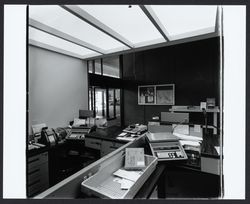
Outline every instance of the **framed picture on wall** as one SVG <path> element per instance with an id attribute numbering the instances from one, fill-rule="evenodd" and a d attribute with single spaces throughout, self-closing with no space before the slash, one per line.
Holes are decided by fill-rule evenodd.
<path id="1" fill-rule="evenodd" d="M 162 85 L 152 85 L 138 86 L 138 104 L 141 105 L 174 105 L 175 103 L 175 89 L 174 84 L 164 84 Z"/>
<path id="2" fill-rule="evenodd" d="M 139 86 L 138 89 L 138 104 L 141 105 L 151 104 L 151 105 L 155 104 L 155 86 Z"/>
<path id="3" fill-rule="evenodd" d="M 159 105 L 174 105 L 175 103 L 175 95 L 174 84 L 167 84 L 165 85 L 157 85 L 156 88 L 156 104 Z"/>

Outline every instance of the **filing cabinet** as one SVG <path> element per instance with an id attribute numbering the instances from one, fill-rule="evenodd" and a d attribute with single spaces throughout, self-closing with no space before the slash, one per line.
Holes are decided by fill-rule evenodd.
<path id="1" fill-rule="evenodd" d="M 28 157 L 27 166 L 27 193 L 28 197 L 30 197 L 34 196 L 39 193 L 45 190 L 49 187 L 49 180 L 48 161 L 48 152 L 44 152 L 34 156 Z"/>

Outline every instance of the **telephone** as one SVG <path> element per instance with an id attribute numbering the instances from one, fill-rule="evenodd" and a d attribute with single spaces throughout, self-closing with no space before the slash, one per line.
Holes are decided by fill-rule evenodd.
<path id="1" fill-rule="evenodd" d="M 47 145 L 51 147 L 56 145 L 57 141 L 57 138 L 54 130 L 52 129 L 48 129 L 48 127 L 43 127 L 45 128 L 42 128 L 40 141 L 39 142 L 43 144 Z"/>

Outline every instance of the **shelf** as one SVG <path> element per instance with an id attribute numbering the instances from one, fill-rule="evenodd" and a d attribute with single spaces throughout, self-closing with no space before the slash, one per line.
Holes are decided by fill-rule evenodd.
<path id="1" fill-rule="evenodd" d="M 200 108 L 200 106 L 193 106 L 189 108 L 187 107 L 189 106 L 172 106 L 171 110 L 170 108 L 169 111 L 174 112 L 203 112 Z M 211 109 L 206 109 L 206 112 L 209 113 L 219 113 L 220 111 L 218 107 L 216 106 L 215 108 Z"/>

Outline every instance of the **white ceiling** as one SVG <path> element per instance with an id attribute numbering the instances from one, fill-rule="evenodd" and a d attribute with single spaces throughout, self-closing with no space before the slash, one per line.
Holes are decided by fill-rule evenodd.
<path id="1" fill-rule="evenodd" d="M 81 5 L 77 6 L 73 5 L 66 6 L 48 5 L 33 5 L 29 7 L 29 43 L 34 45 L 66 54 L 83 59 L 105 55 L 113 53 L 131 50 L 144 47 L 149 47 L 156 44 L 160 44 L 201 35 L 216 33 L 216 24 L 217 6 L 190 6 L 156 5 L 147 6 L 131 5 Z"/>

